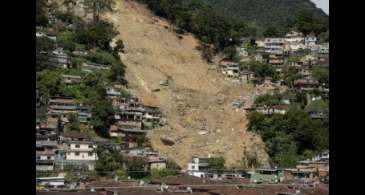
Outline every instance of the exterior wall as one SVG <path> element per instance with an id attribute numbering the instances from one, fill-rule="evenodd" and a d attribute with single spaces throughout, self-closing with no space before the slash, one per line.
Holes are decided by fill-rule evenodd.
<path id="1" fill-rule="evenodd" d="M 285 114 L 286 112 L 286 110 L 284 110 L 274 109 L 273 113 L 280 114 Z"/>
<path id="2" fill-rule="evenodd" d="M 91 155 L 90 157 L 89 152 L 82 151 L 78 152 L 79 154 L 80 155 L 76 155 L 77 151 L 70 151 L 66 153 L 66 160 L 96 160 L 97 158 L 96 154 L 95 152 L 91 152 L 90 151 Z"/>
<path id="3" fill-rule="evenodd" d="M 117 132 L 110 132 L 109 135 L 111 137 L 122 137 L 125 135 L 123 133 Z"/>
<path id="4" fill-rule="evenodd" d="M 37 155 L 37 159 L 40 160 L 54 160 L 54 156 L 41 155 Z M 46 157 L 51 157 L 49 159 Z"/>
<path id="5" fill-rule="evenodd" d="M 195 171 L 197 172 L 193 171 L 189 171 L 191 172 L 188 172 L 188 175 L 196 177 L 201 177 L 201 178 L 206 176 L 204 172 Z"/>
<path id="6" fill-rule="evenodd" d="M 96 145 L 90 144 L 90 145 L 93 147 L 89 148 L 89 144 L 81 144 L 72 143 L 69 148 L 72 150 L 82 150 L 91 151 L 96 148 Z M 77 145 L 81 146 L 78 148 L 75 146 Z"/>
<path id="7" fill-rule="evenodd" d="M 53 165 L 36 165 L 36 170 L 39 171 L 53 171 L 54 167 Z"/>
<path id="8" fill-rule="evenodd" d="M 164 162 L 153 162 L 151 163 L 150 164 L 150 169 L 158 169 L 159 170 L 167 168 L 166 167 L 166 163 Z"/>
<path id="9" fill-rule="evenodd" d="M 48 185 L 56 187 L 59 186 L 64 186 L 65 185 L 63 181 L 45 181 L 38 183 L 41 185 Z"/>

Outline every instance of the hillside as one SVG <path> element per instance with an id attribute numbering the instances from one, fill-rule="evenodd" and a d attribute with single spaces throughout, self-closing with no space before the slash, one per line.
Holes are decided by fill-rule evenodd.
<path id="1" fill-rule="evenodd" d="M 309 0 L 223 0 L 204 0 L 214 7 L 232 16 L 239 17 L 245 21 L 258 26 L 259 29 L 272 24 L 279 25 L 277 26 L 285 28 L 289 27 L 295 15 L 302 10 L 310 10 L 314 15 L 322 20 L 328 20 L 328 16 L 321 9 L 317 8 L 315 4 Z"/>
<path id="2" fill-rule="evenodd" d="M 162 128 L 151 130 L 148 135 L 154 148 L 164 155 L 176 161 L 179 165 L 185 167 L 193 154 L 204 155 L 224 155 L 227 167 L 239 166 L 250 161 L 255 161 L 262 165 L 267 164 L 268 160 L 264 145 L 260 137 L 246 130 L 247 119 L 242 111 L 237 111 L 232 106 L 232 102 L 242 96 L 252 99 L 253 89 L 252 85 L 238 85 L 226 80 L 213 65 L 208 64 L 202 59 L 201 54 L 196 48 L 199 44 L 198 40 L 188 33 L 181 39 L 169 29 L 170 25 L 167 21 L 156 17 L 144 6 L 133 1 L 125 0 L 118 0 L 113 13 L 108 13 L 105 17 L 113 22 L 125 44 L 125 53 L 122 57 L 123 61 L 126 66 L 126 78 L 129 83 L 130 91 L 141 99 L 143 103 L 159 106 L 167 122 Z M 168 137 L 175 142 L 172 146 L 164 145 L 160 137 Z M 169 79 L 169 86 L 161 86 L 160 82 Z"/>

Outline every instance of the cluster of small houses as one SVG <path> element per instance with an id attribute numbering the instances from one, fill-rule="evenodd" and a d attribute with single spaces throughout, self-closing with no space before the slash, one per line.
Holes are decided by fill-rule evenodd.
<path id="1" fill-rule="evenodd" d="M 305 77 L 294 82 L 295 87 L 299 90 L 309 90 L 315 87 L 319 87 L 318 81 L 311 77 L 311 68 L 314 66 L 318 66 L 323 65 L 328 66 L 329 62 L 329 43 L 317 44 L 317 38 L 314 36 L 307 36 L 305 37 L 299 32 L 292 31 L 287 33 L 285 37 L 260 39 L 255 40 L 256 46 L 256 50 L 254 54 L 249 54 L 247 50 L 247 45 L 251 40 L 247 38 L 242 38 L 242 44 L 238 49 L 238 53 L 241 58 L 241 62 L 260 61 L 258 62 L 267 63 L 273 65 L 279 75 L 283 75 L 283 68 L 284 64 L 296 67 L 300 69 L 300 74 Z M 255 76 L 253 72 L 241 69 L 241 68 L 238 62 L 228 61 L 222 61 L 220 65 L 222 73 L 228 77 L 238 81 L 254 82 L 258 80 Z M 288 62 L 288 57 L 297 57 L 301 59 L 297 62 Z M 271 83 L 272 78 L 263 78 L 266 83 Z M 264 54 L 268 55 L 268 59 L 264 59 Z M 308 52 L 302 52 L 304 51 L 310 51 Z"/>
<path id="2" fill-rule="evenodd" d="M 199 188 L 203 187 L 210 190 L 216 183 L 216 188 L 221 190 L 230 187 L 237 189 L 254 188 L 253 184 L 258 184 L 263 185 L 258 190 L 264 188 L 266 184 L 286 184 L 291 186 L 291 188 L 282 188 L 288 191 L 282 194 L 291 194 L 290 191 L 294 194 L 299 194 L 292 190 L 297 189 L 296 186 L 306 186 L 313 190 L 319 185 L 328 184 L 329 178 L 329 151 L 324 151 L 309 160 L 299 162 L 296 168 L 287 169 L 277 168 L 265 168 L 246 170 L 239 169 L 230 171 L 218 170 L 212 170 L 209 163 L 209 158 L 205 158 L 194 156 L 188 164 L 188 168 L 182 171 L 180 175 L 176 176 L 168 176 L 157 180 L 153 180 L 148 183 L 142 181 L 127 179 L 129 180 L 119 180 L 117 177 L 113 180 L 102 179 L 97 181 L 91 180 L 82 180 L 67 189 L 80 190 L 85 190 L 82 192 L 101 192 L 115 194 L 117 190 L 120 194 L 128 194 L 132 191 L 138 193 L 147 192 L 143 190 L 149 188 L 151 193 L 163 193 L 170 192 L 171 194 L 178 193 L 194 193 L 199 192 Z M 56 191 L 59 190 L 65 190 L 65 181 L 64 177 L 48 177 L 46 178 L 37 178 L 37 182 L 39 186 L 46 186 L 48 190 Z M 145 156 L 152 161 L 162 161 L 158 157 L 159 154 L 143 149 L 128 151 L 123 151 L 130 156 Z M 155 164 L 154 168 L 165 168 L 162 162 L 159 165 Z M 279 185 L 276 187 L 281 187 L 284 185 Z M 63 193 L 70 192 L 66 190 Z M 270 192 L 273 194 L 278 192 Z"/>
<path id="3" fill-rule="evenodd" d="M 62 47 L 58 47 L 51 51 L 41 51 L 40 54 L 45 56 L 44 61 L 45 64 L 51 67 L 57 67 L 65 69 L 71 68 L 73 65 L 71 61 L 71 55 L 77 57 L 84 57 L 88 55 L 87 51 L 76 50 L 68 54 Z M 81 65 L 81 70 L 85 72 L 92 72 L 100 70 L 109 70 L 110 66 L 106 64 L 101 64 L 90 62 L 83 62 Z M 36 37 L 45 37 L 54 41 L 56 41 L 57 37 L 56 37 L 53 29 L 51 28 L 46 28 L 48 29 L 43 29 L 38 32 L 36 32 Z M 74 79 L 78 81 L 78 78 Z M 73 78 L 70 79 L 73 80 Z"/>
<path id="4" fill-rule="evenodd" d="M 289 88 L 290 94 L 295 94 L 299 92 L 306 92 L 307 98 L 310 101 L 328 98 L 329 91 L 328 86 L 322 86 L 312 75 L 312 69 L 316 66 L 329 66 L 329 43 L 317 44 L 317 38 L 314 36 L 309 36 L 305 37 L 300 33 L 291 30 L 284 38 L 266 38 L 262 40 L 256 40 L 256 50 L 254 54 L 249 55 L 246 48 L 249 41 L 249 39 L 242 39 L 242 46 L 238 48 L 238 52 L 241 57 L 242 62 L 257 61 L 270 64 L 274 66 L 281 79 L 283 75 L 283 68 L 285 65 L 297 68 L 302 78 L 298 79 L 293 82 L 293 88 Z M 221 61 L 220 65 L 222 73 L 234 81 L 249 82 L 255 83 L 261 79 L 261 80 L 265 86 L 269 86 L 274 89 L 278 89 L 282 85 L 284 81 L 280 80 L 274 83 L 271 77 L 260 78 L 256 77 L 254 73 L 250 71 L 242 69 L 238 62 L 228 61 Z M 253 111 L 256 111 L 265 115 L 278 114 L 285 114 L 289 108 L 291 103 L 295 99 L 295 95 L 287 95 L 280 104 L 271 106 L 265 105 L 254 105 L 244 108 L 248 114 Z M 311 112 L 309 113 L 311 118 L 320 119 L 324 119 L 324 113 Z M 318 96 L 314 96 L 307 93 L 312 91 L 315 89 L 320 91 L 322 95 Z M 300 60 L 292 62 L 288 61 L 288 57 L 295 57 Z M 268 59 L 264 59 L 263 56 L 264 53 L 268 54 Z M 307 49 L 307 53 L 302 51 Z"/>
<path id="5" fill-rule="evenodd" d="M 296 168 L 265 168 L 249 170 L 223 171 L 212 170 L 209 163 L 209 158 L 205 158 L 194 156 L 188 164 L 188 169 L 187 167 L 186 173 L 191 176 L 203 178 L 211 178 L 215 179 L 230 178 L 248 178 L 253 183 L 275 183 L 298 180 L 302 180 L 308 182 L 318 181 L 325 182 L 329 181 L 329 151 L 325 150 L 311 159 L 308 159 L 304 161 L 299 161 Z"/>
<path id="6" fill-rule="evenodd" d="M 91 105 L 83 105 L 73 98 L 63 97 L 53 97 L 49 98 L 37 96 L 37 109 L 44 103 L 46 106 L 46 118 L 43 120 L 37 119 L 36 124 L 36 167 L 37 171 L 47 171 L 62 170 L 70 168 L 84 170 L 95 170 L 95 164 L 98 159 L 96 151 L 97 146 L 101 144 L 108 145 L 116 145 L 128 155 L 147 157 L 147 168 L 165 168 L 166 160 L 152 151 L 147 152 L 139 151 L 137 138 L 141 136 L 145 136 L 148 130 L 160 125 L 161 113 L 158 108 L 154 106 L 142 105 L 137 98 L 125 98 L 121 96 L 121 86 L 116 84 L 106 88 L 107 96 L 112 100 L 112 104 L 115 110 L 115 124 L 111 125 L 108 131 L 110 138 L 120 138 L 117 145 L 113 139 L 93 140 L 88 134 L 70 130 L 66 131 L 64 127 L 69 123 L 69 114 L 74 113 L 78 121 L 85 126 L 92 129 L 91 120 L 92 116 Z M 77 82 L 80 78 L 71 77 L 68 75 L 64 75 L 65 81 L 73 82 Z"/>
<path id="7" fill-rule="evenodd" d="M 41 116 L 36 118 L 36 171 L 41 175 L 48 175 L 48 173 L 61 173 L 67 171 L 91 171 L 95 170 L 98 159 L 97 148 L 103 146 L 103 147 L 116 149 L 120 154 L 127 158 L 136 159 L 143 162 L 145 171 L 152 169 L 162 169 L 166 168 L 167 160 L 151 149 L 141 147 L 139 142 L 141 137 L 145 137 L 148 130 L 163 124 L 163 119 L 158 107 L 154 105 L 142 104 L 136 97 L 130 97 L 126 98 L 123 94 L 124 87 L 118 83 L 113 83 L 105 87 L 107 96 L 111 101 L 115 112 L 114 119 L 115 123 L 111 125 L 108 131 L 109 139 L 92 136 L 92 134 L 81 131 L 69 130 L 70 118 L 70 114 L 73 114 L 81 125 L 87 129 L 93 129 L 92 122 L 92 105 L 82 103 L 75 98 L 65 97 L 50 97 L 46 95 L 40 95 L 36 88 L 36 113 L 45 113 L 45 117 Z M 44 64 L 50 67 L 57 67 L 63 69 L 72 69 L 74 66 L 71 61 L 71 57 L 85 57 L 89 53 L 86 51 L 77 51 L 67 52 L 61 47 L 56 47 L 56 49 L 49 51 L 43 51 L 39 54 L 44 56 Z M 37 177 L 38 184 L 57 187 L 64 186 L 64 176 L 58 177 Z M 110 65 L 92 63 L 90 62 L 83 62 L 80 67 L 82 71 L 88 73 L 103 70 L 110 70 Z M 37 27 L 36 37 L 45 37 L 56 42 L 55 29 L 51 28 L 47 28 Z M 68 85 L 76 85 L 82 82 L 83 77 L 78 75 L 61 74 L 62 82 Z"/>

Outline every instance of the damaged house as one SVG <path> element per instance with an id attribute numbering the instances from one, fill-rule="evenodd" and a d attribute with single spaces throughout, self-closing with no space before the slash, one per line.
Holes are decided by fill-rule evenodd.
<path id="1" fill-rule="evenodd" d="M 220 64 L 222 73 L 228 77 L 231 78 L 238 78 L 239 76 L 240 68 L 238 63 L 229 61 L 222 61 Z"/>

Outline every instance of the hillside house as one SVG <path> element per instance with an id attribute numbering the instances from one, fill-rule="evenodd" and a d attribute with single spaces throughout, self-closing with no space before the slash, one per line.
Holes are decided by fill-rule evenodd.
<path id="1" fill-rule="evenodd" d="M 74 98 L 62 97 L 55 97 L 51 99 L 50 98 L 48 109 L 49 113 L 56 113 L 63 114 L 72 113 L 76 113 L 78 108 L 78 104 Z"/>
<path id="2" fill-rule="evenodd" d="M 306 49 L 306 47 L 303 43 L 299 43 L 295 42 L 294 43 L 290 43 L 288 46 L 287 44 L 288 48 L 287 50 L 291 53 L 294 53 L 300 50 L 302 50 Z"/>
<path id="3" fill-rule="evenodd" d="M 319 111 L 308 111 L 309 117 L 312 119 L 321 119 L 321 120 L 326 118 L 327 117 L 323 112 Z"/>
<path id="4" fill-rule="evenodd" d="M 286 34 L 284 40 L 285 38 L 285 42 L 290 44 L 291 43 L 303 43 L 305 39 L 302 33 L 300 32 L 295 31 L 291 31 Z"/>
<path id="5" fill-rule="evenodd" d="M 69 75 L 63 74 L 62 77 L 63 82 L 67 84 L 79 84 L 81 81 L 81 77 L 76 75 Z"/>
<path id="6" fill-rule="evenodd" d="M 264 61 L 262 54 L 258 53 L 256 53 L 254 57 L 254 60 L 259 62 L 261 63 L 265 62 Z"/>
<path id="7" fill-rule="evenodd" d="M 193 156 L 191 161 L 188 164 L 188 166 L 187 171 L 188 175 L 198 177 L 206 177 L 206 174 L 205 169 L 206 171 L 209 167 L 208 158 L 204 158 L 196 156 Z"/>
<path id="8" fill-rule="evenodd" d="M 118 122 L 118 124 L 115 124 L 110 127 L 108 133 L 109 131 L 109 136 L 113 138 L 120 137 L 124 143 L 126 148 L 130 148 L 129 149 L 138 147 L 138 140 L 146 135 L 147 131 L 140 128 L 135 128 L 132 126 L 127 126 L 130 125 L 125 123 L 121 124 L 120 123 L 122 122 Z"/>
<path id="9" fill-rule="evenodd" d="M 315 56 L 311 55 L 306 55 L 302 57 L 301 56 L 300 61 L 301 65 L 304 66 L 310 67 L 316 64 L 317 64 L 317 58 Z"/>
<path id="10" fill-rule="evenodd" d="M 317 37 L 316 37 L 313 35 L 308 35 L 310 36 L 306 36 L 304 40 L 304 42 L 305 46 L 309 49 L 313 48 L 317 43 Z"/>
<path id="11" fill-rule="evenodd" d="M 50 140 L 55 141 L 58 137 L 58 131 L 54 128 L 40 127 L 36 129 L 36 140 L 38 141 L 42 140 L 43 141 Z"/>
<path id="12" fill-rule="evenodd" d="M 91 120 L 92 116 L 92 113 L 91 106 L 83 105 L 84 106 L 79 106 L 78 112 L 77 113 L 78 121 L 85 124 L 89 124 Z"/>
<path id="13" fill-rule="evenodd" d="M 249 82 L 253 81 L 252 80 L 255 76 L 254 72 L 245 70 L 242 70 L 240 73 L 241 77 L 240 75 L 241 81 Z"/>
<path id="14" fill-rule="evenodd" d="M 64 52 L 63 48 L 58 48 L 52 51 L 52 52 L 47 54 L 47 64 L 51 66 L 58 66 L 62 68 L 68 68 L 70 60 L 69 56 Z"/>
<path id="15" fill-rule="evenodd" d="M 65 178 L 63 177 L 42 177 L 40 178 L 36 178 L 36 181 L 37 185 L 47 187 L 45 186 L 52 188 L 61 188 L 65 186 Z M 55 193 L 54 191 L 53 194 Z M 38 192 L 37 193 L 38 195 Z"/>
<path id="16" fill-rule="evenodd" d="M 284 38 L 265 38 L 265 52 L 268 53 L 283 53 L 284 51 L 284 42 L 285 42 Z"/>
<path id="17" fill-rule="evenodd" d="M 305 171 L 310 172 L 311 179 L 315 179 L 317 180 L 324 177 L 327 177 L 329 173 L 329 162 L 325 160 L 305 160 L 303 161 L 299 161 L 297 166 L 296 167 L 298 171 Z"/>
<path id="18" fill-rule="evenodd" d="M 71 167 L 81 169 L 94 170 L 96 161 L 98 159 L 96 151 L 97 146 L 95 142 L 85 134 L 77 132 L 67 132 L 69 133 L 64 133 L 60 136 L 60 140 L 61 146 L 60 153 L 58 157 L 57 164 L 61 167 L 62 171 L 64 167 Z"/>
<path id="19" fill-rule="evenodd" d="M 148 152 L 146 153 L 147 163 L 148 164 L 147 166 L 149 170 L 154 169 L 161 170 L 166 168 L 166 159 L 159 156 L 158 153 L 154 152 Z"/>
<path id="20" fill-rule="evenodd" d="M 273 53 L 269 55 L 269 64 L 276 65 L 276 66 L 281 65 L 283 65 L 285 61 L 284 62 L 284 58 L 283 53 Z"/>
<path id="21" fill-rule="evenodd" d="M 83 63 L 82 66 L 82 70 L 86 72 L 93 72 L 95 70 L 109 70 L 110 68 L 110 66 L 108 65 L 93 63 L 87 62 L 89 63 Z"/>
<path id="22" fill-rule="evenodd" d="M 261 169 L 257 169 L 251 172 L 247 172 L 250 174 L 250 181 L 254 183 L 278 183 L 284 180 L 284 171 L 280 169 L 264 168 L 259 168 Z"/>
<path id="23" fill-rule="evenodd" d="M 289 105 L 285 104 L 281 104 L 283 105 L 275 105 L 271 107 L 273 115 L 274 114 L 279 114 L 283 115 L 286 114 L 286 113 L 289 109 Z"/>
<path id="24" fill-rule="evenodd" d="M 124 127 L 130 129 L 142 129 L 142 121 L 143 113 L 139 111 L 130 110 L 128 109 L 129 110 L 124 110 L 116 112 L 115 115 L 115 120 L 117 120 L 118 126 Z"/>
<path id="25" fill-rule="evenodd" d="M 52 141 L 44 140 L 42 141 L 36 141 L 36 170 L 39 171 L 52 171 L 54 168 L 55 153 L 57 149 L 58 146 L 57 141 Z"/>
<path id="26" fill-rule="evenodd" d="M 121 96 L 121 94 L 120 90 L 116 88 L 113 86 L 107 86 L 106 89 L 107 96 L 112 97 L 117 96 L 117 97 Z"/>
<path id="27" fill-rule="evenodd" d="M 43 123 L 41 126 L 41 128 L 45 128 L 55 130 L 53 131 L 59 130 L 60 125 L 59 114 L 55 113 L 47 113 L 47 118 L 44 125 Z"/>
<path id="28" fill-rule="evenodd" d="M 329 55 L 327 54 L 322 54 L 318 56 L 317 60 L 317 64 L 320 65 L 329 66 Z"/>
<path id="29" fill-rule="evenodd" d="M 318 53 L 319 54 L 329 54 L 329 43 L 324 43 L 320 45 L 319 44 Z"/>
<path id="30" fill-rule="evenodd" d="M 319 82 L 316 80 L 312 78 L 306 78 L 302 79 L 299 79 L 294 81 L 294 85 L 295 89 L 300 90 L 308 91 L 313 90 L 313 89 L 318 87 L 319 86 Z"/>
<path id="31" fill-rule="evenodd" d="M 75 56 L 83 57 L 87 55 L 89 53 L 87 51 L 83 51 L 75 50 L 77 51 L 73 51 L 72 54 Z"/>
<path id="32" fill-rule="evenodd" d="M 238 63 L 229 61 L 222 61 L 220 64 L 222 73 L 227 76 L 231 78 L 238 78 L 239 76 L 239 74 L 240 68 Z"/>
<path id="33" fill-rule="evenodd" d="M 325 150 L 321 152 L 312 158 L 312 161 L 329 161 L 329 150 Z"/>
<path id="34" fill-rule="evenodd" d="M 160 120 L 162 116 L 162 115 L 158 107 L 154 106 L 150 106 L 144 105 L 143 108 L 144 109 L 143 114 L 144 112 L 142 119 L 143 124 L 143 128 L 146 129 L 152 128 L 157 126 L 160 124 Z"/>
<path id="35" fill-rule="evenodd" d="M 268 105 L 260 106 L 256 107 L 255 110 L 257 112 L 266 115 L 279 114 L 284 115 L 289 109 L 289 105 L 287 104 L 279 104 L 281 105 L 267 106 Z"/>

